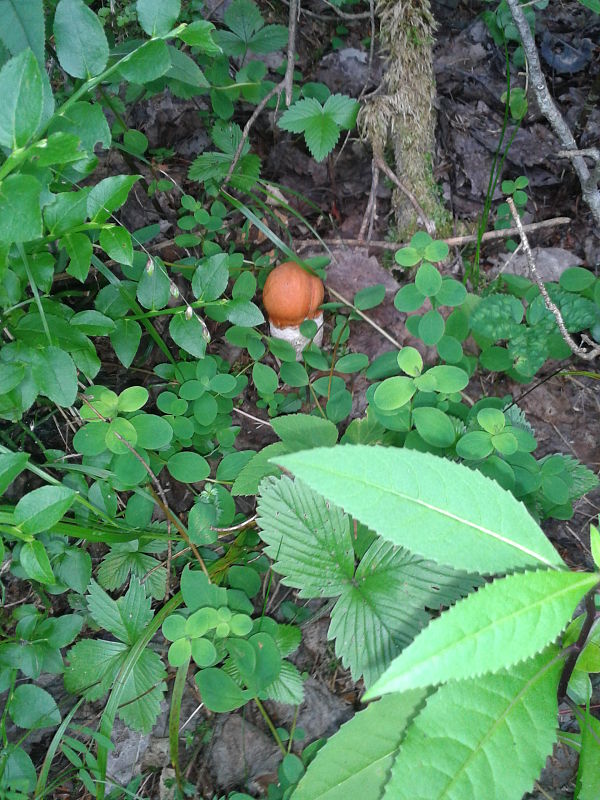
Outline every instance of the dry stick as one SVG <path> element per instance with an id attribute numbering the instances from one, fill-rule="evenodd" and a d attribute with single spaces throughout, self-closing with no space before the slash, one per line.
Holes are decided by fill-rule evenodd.
<path id="1" fill-rule="evenodd" d="M 251 414 L 240 409 L 234 407 L 232 410 L 240 415 L 249 419 L 260 425 L 265 425 L 272 428 L 272 424 L 267 420 L 261 419 Z"/>
<path id="2" fill-rule="evenodd" d="M 296 30 L 300 4 L 300 0 L 290 0 L 289 11 L 289 30 L 287 52 L 287 60 L 286 69 L 283 82 L 285 89 L 285 97 L 286 107 L 291 105 L 293 93 L 293 77 L 295 62 L 295 46 Z"/>
<path id="3" fill-rule="evenodd" d="M 285 87 L 285 77 L 281 82 L 274 86 L 260 102 L 248 120 L 243 130 L 239 144 L 224 181 L 221 187 L 223 189 L 227 186 L 233 174 L 235 168 L 240 158 L 250 132 L 256 120 L 269 101 L 274 95 L 282 92 Z"/>
<path id="4" fill-rule="evenodd" d="M 359 232 L 358 237 L 361 241 L 365 239 L 365 234 L 367 234 L 367 241 L 370 239 L 376 214 L 376 195 L 379 179 L 379 169 L 374 159 L 372 159 L 372 177 L 371 188 L 368 201 Z"/>
<path id="5" fill-rule="evenodd" d="M 312 239 L 306 239 L 296 240 L 296 245 L 300 247 L 314 247 L 321 242 L 327 245 L 336 246 L 345 246 L 364 247 L 388 250 L 396 250 L 407 245 L 403 242 L 389 242 L 381 240 L 374 240 L 368 241 L 361 238 L 332 238 L 330 239 L 323 239 L 318 242 Z M 569 224 L 572 220 L 567 217 L 558 217 L 522 226 L 525 232 L 530 232 L 546 228 Z M 500 240 L 519 233 L 518 229 L 516 228 L 505 229 L 486 232 L 482 237 L 482 241 Z M 477 241 L 477 235 L 463 235 L 465 236 L 452 237 L 440 240 L 451 246 L 459 246 Z"/>
<path id="6" fill-rule="evenodd" d="M 374 158 L 376 166 L 399 188 L 401 192 L 405 194 L 422 220 L 428 233 L 435 234 L 435 224 L 426 214 L 422 208 L 414 195 L 398 178 L 385 162 L 383 158 L 379 155 L 375 155 Z"/>
<path id="7" fill-rule="evenodd" d="M 572 151 L 578 149 L 572 133 L 554 102 L 542 71 L 538 54 L 533 36 L 521 6 L 518 0 L 507 0 L 513 20 L 518 30 L 527 60 L 531 82 L 540 110 L 547 120 L 559 140 L 562 150 Z M 600 190 L 582 155 L 574 155 L 571 159 L 573 167 L 579 178 L 583 198 L 589 207 L 597 225 L 600 226 Z"/>
<path id="8" fill-rule="evenodd" d="M 594 346 L 588 351 L 578 346 L 567 331 L 562 315 L 559 309 L 551 299 L 545 286 L 543 281 L 539 275 L 528 240 L 512 197 L 508 197 L 507 201 L 521 240 L 530 272 L 536 283 L 544 300 L 546 306 L 552 313 L 556 320 L 562 337 L 574 354 L 585 360 L 593 360 L 596 356 L 600 354 L 600 346 Z M 586 337 L 582 335 L 582 339 L 593 345 L 593 343 Z"/>
<path id="9" fill-rule="evenodd" d="M 388 333 L 376 323 L 355 306 L 352 302 L 348 300 L 327 284 L 326 288 L 328 292 L 348 307 L 353 309 L 359 316 L 376 330 L 399 350 L 402 350 L 402 345 Z"/>

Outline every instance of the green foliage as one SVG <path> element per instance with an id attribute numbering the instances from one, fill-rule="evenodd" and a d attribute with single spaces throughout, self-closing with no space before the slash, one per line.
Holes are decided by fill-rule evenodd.
<path id="1" fill-rule="evenodd" d="M 270 479 L 262 484 L 258 515 L 261 537 L 267 545 L 266 552 L 273 560 L 273 568 L 283 576 L 282 583 L 298 588 L 300 597 L 333 597 L 338 599 L 332 610 L 328 636 L 335 640 L 336 652 L 351 670 L 354 681 L 363 676 L 367 686 L 371 685 L 394 656 L 411 641 L 428 618 L 425 608 L 434 609 L 450 604 L 479 582 L 472 576 L 439 567 L 369 534 L 366 529 L 361 530 L 359 553 L 354 552 L 351 519 L 296 480 L 295 484 L 285 477 L 278 480 Z M 392 597 L 403 596 L 403 606 L 394 605 Z M 354 566 L 355 557 L 361 557 L 358 566 Z"/>
<path id="2" fill-rule="evenodd" d="M 337 94 L 329 97 L 323 105 L 314 98 L 299 100 L 284 113 L 279 121 L 279 126 L 285 130 L 295 133 L 303 133 L 308 149 L 316 161 L 322 161 L 336 145 L 341 130 L 350 129 L 355 125 L 358 108 L 358 103 L 350 98 Z"/>
<path id="3" fill-rule="evenodd" d="M 570 456 L 550 454 L 536 461 L 534 432 L 510 396 L 467 403 L 463 395 L 476 368 L 497 371 L 527 382 L 547 359 L 566 356 L 552 316 L 531 284 L 506 277 L 481 299 L 441 271 L 449 247 L 420 232 L 396 256 L 397 263 L 416 272 L 394 298 L 397 312 L 408 313 L 407 329 L 440 356 L 430 364 L 411 346 L 385 353 L 374 361 L 353 349 L 352 328 L 387 295 L 383 284 L 358 290 L 351 306 L 328 303 L 324 345 L 316 346 L 313 320 L 301 327 L 309 342 L 302 354 L 267 333 L 259 297 L 275 258 L 254 245 L 252 226 L 287 258 L 297 259 L 273 203 L 291 217 L 299 212 L 261 178 L 262 163 L 239 124 L 276 88 L 267 105 L 281 129 L 301 135 L 315 159 L 324 160 L 355 122 L 359 102 L 295 75 L 289 109 L 258 56 L 286 50 L 289 30 L 248 0 L 234 0 L 217 27 L 199 15 L 199 3 L 153 0 L 109 4 L 0 0 L 0 146 L 0 310 L 4 335 L 0 349 L 0 495 L 1 580 L 28 600 L 5 605 L 0 653 L 0 685 L 6 700 L 1 716 L 0 794 L 16 798 L 51 794 L 69 769 L 74 785 L 103 800 L 114 720 L 148 733 L 157 719 L 171 669 L 175 676 L 169 724 L 171 756 L 180 795 L 190 790 L 179 768 L 179 712 L 189 670 L 207 708 L 219 714 L 268 699 L 296 705 L 303 701 L 303 677 L 289 658 L 301 641 L 297 623 L 309 613 L 287 601 L 278 622 L 266 615 L 271 566 L 302 597 L 333 600 L 329 636 L 342 663 L 371 688 L 388 676 L 421 687 L 384 698 L 347 726 L 351 747 L 313 742 L 299 756 L 290 751 L 300 732 L 272 728 L 283 753 L 271 800 L 359 792 L 379 796 L 387 780 L 400 783 L 398 745 L 421 748 L 417 723 L 436 728 L 436 704 L 454 707 L 470 696 L 489 714 L 502 670 L 510 666 L 517 684 L 532 670 L 531 696 L 557 676 L 545 646 L 566 627 L 563 648 L 576 645 L 586 620 L 568 616 L 596 577 L 568 574 L 534 519 L 570 517 L 575 500 L 598 484 L 593 473 Z M 129 127 L 131 104 L 167 90 L 176 98 L 195 98 L 213 144 L 194 159 L 180 187 L 167 175 L 173 150 L 151 148 L 144 132 Z M 548 290 L 571 332 L 599 335 L 600 282 L 589 271 L 572 267 Z M 143 191 L 162 209 L 178 203 L 175 242 L 185 255 L 154 254 L 160 224 L 128 231 L 123 208 Z M 571 700 L 585 704 L 591 695 L 589 672 L 600 670 L 597 633 L 583 644 L 567 687 Z M 247 401 L 270 419 L 277 440 L 258 451 L 240 448 L 238 436 Z M 592 796 L 596 783 L 591 723 L 584 729 L 580 796 Z M 78 701 L 67 714 L 36 681 L 57 674 Z M 519 766 L 519 780 L 528 786 L 551 736 L 540 721 L 539 748 Z M 72 718 L 83 701 L 104 703 L 97 730 L 78 728 Z M 473 724 L 472 759 L 496 758 L 494 736 Z M 28 755 L 30 731 L 55 729 L 41 767 Z M 258 536 L 243 513 L 260 488 Z M 525 178 L 502 186 L 524 208 Z M 95 175 L 100 162 L 128 164 L 124 174 Z M 506 103 L 515 115 L 523 111 L 523 97 L 512 89 Z M 518 728 L 532 701 L 526 696 L 512 712 Z M 328 258 L 318 257 L 303 264 L 324 277 Z M 356 406 L 366 385 L 366 416 L 352 420 Z M 474 593 L 486 576 L 517 570 Z M 57 440 L 54 428 L 67 418 L 69 433 Z M 471 678 L 490 680 L 476 696 Z M 280 463 L 303 480 L 281 477 Z M 449 725 L 450 751 L 461 734 Z M 358 748 L 362 718 L 370 733 Z"/>
<path id="4" fill-rule="evenodd" d="M 561 648 L 552 643 L 566 626 L 580 598 L 598 588 L 598 574 L 568 573 L 557 556 L 541 559 L 552 568 L 537 569 L 531 561 L 532 550 L 516 550 L 513 562 L 502 565 L 508 536 L 494 534 L 488 547 L 492 569 L 478 559 L 479 569 L 497 573 L 516 568 L 520 572 L 497 578 L 458 602 L 420 632 L 366 693 L 365 700 L 384 694 L 384 698 L 358 714 L 325 745 L 302 778 L 294 798 L 416 797 L 424 798 L 478 796 L 493 787 L 503 797 L 520 799 L 540 772 L 556 738 L 557 688 L 572 675 L 573 663 L 569 666 L 569 630 Z M 390 528 L 404 508 L 412 521 L 404 526 L 413 547 L 422 550 L 424 536 L 432 536 L 432 556 L 457 568 L 464 565 L 462 542 L 469 538 L 472 525 L 489 534 L 487 513 L 491 504 L 498 516 L 517 503 L 496 484 L 483 478 L 470 505 L 474 519 L 460 519 L 440 477 L 451 474 L 453 487 L 460 486 L 459 475 L 467 469 L 414 452 L 368 447 L 355 447 L 294 454 L 276 459 L 298 478 L 318 486 L 319 495 L 340 503 L 383 538 L 394 536 Z M 427 466 L 429 460 L 439 463 L 437 496 L 443 500 L 433 515 L 428 489 Z M 594 769 L 585 759 L 580 771 L 586 770 L 590 787 L 597 781 Z M 456 522 L 449 554 L 446 514 Z M 379 494 L 376 503 L 364 496 L 368 486 Z M 351 462 L 356 465 L 356 473 L 340 467 Z M 483 553 L 481 541 L 471 547 Z M 538 528 L 539 544 L 545 537 Z"/>

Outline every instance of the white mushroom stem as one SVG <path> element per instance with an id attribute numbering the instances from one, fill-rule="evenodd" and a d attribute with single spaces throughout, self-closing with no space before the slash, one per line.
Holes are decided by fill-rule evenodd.
<path id="1" fill-rule="evenodd" d="M 276 326 L 271 322 L 270 325 L 270 333 L 275 338 L 281 339 L 290 343 L 296 352 L 296 360 L 300 361 L 302 357 L 302 351 L 311 340 L 303 335 L 300 331 L 299 327 L 288 327 L 280 328 Z M 321 346 L 323 339 L 323 312 L 313 319 L 317 326 L 317 331 L 312 340 L 317 346 Z"/>

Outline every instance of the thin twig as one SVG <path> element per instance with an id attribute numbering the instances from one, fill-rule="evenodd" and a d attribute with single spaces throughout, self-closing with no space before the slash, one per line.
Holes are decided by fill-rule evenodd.
<path id="1" fill-rule="evenodd" d="M 544 300 L 547 309 L 551 311 L 555 318 L 562 337 L 573 353 L 583 359 L 589 361 L 595 359 L 600 353 L 600 346 L 594 346 L 588 338 L 584 336 L 581 338 L 593 345 L 589 351 L 577 345 L 567 330 L 560 310 L 552 300 L 549 295 L 545 285 L 538 272 L 528 240 L 512 197 L 508 197 L 507 201 L 521 240 L 526 257 L 530 272 L 536 283 Z"/>
<path id="2" fill-rule="evenodd" d="M 232 526 L 226 527 L 212 527 L 209 529 L 221 535 L 233 533 L 244 530 L 250 527 L 255 527 L 256 525 L 257 516 L 256 514 L 251 517 L 243 521 Z"/>
<path id="3" fill-rule="evenodd" d="M 240 141 L 231 163 L 227 174 L 221 188 L 224 189 L 228 184 L 232 176 L 236 166 L 240 158 L 251 130 L 256 120 L 267 104 L 274 95 L 282 92 L 285 87 L 285 77 L 267 93 L 258 104 L 244 127 Z"/>
<path id="4" fill-rule="evenodd" d="M 389 167 L 381 156 L 376 154 L 374 158 L 376 165 L 400 190 L 409 200 L 420 218 L 423 222 L 427 231 L 431 235 L 435 233 L 435 224 L 427 215 L 412 192 L 406 187 Z"/>
<path id="5" fill-rule="evenodd" d="M 556 105 L 549 91 L 541 66 L 535 42 L 528 22 L 521 6 L 519 0 L 507 0 L 513 20 L 518 30 L 527 60 L 532 86 L 540 110 L 547 120 L 558 139 L 562 150 L 573 151 L 578 149 L 577 144 L 571 131 Z M 597 225 L 600 226 L 600 191 L 597 184 L 594 180 L 595 175 L 591 173 L 582 155 L 575 155 L 571 160 L 581 186 L 583 199 L 589 207 Z"/>
<path id="6" fill-rule="evenodd" d="M 295 44 L 297 23 L 299 11 L 300 0 L 290 0 L 289 11 L 289 29 L 287 51 L 287 60 L 286 69 L 283 81 L 285 89 L 285 97 L 286 107 L 291 105 L 293 94 L 293 76 L 295 64 Z"/>
<path id="7" fill-rule="evenodd" d="M 361 225 L 358 236 L 361 240 L 365 238 L 366 233 L 368 242 L 371 238 L 376 211 L 376 196 L 379 179 L 379 169 L 374 158 L 372 161 L 372 178 L 370 194 Z"/>
<path id="8" fill-rule="evenodd" d="M 366 315 L 351 302 L 331 287 L 328 284 L 326 287 L 327 291 L 346 306 L 353 309 L 359 316 L 376 330 L 399 350 L 402 350 L 402 345 L 386 331 Z"/>
<path id="9" fill-rule="evenodd" d="M 267 420 L 261 419 L 251 414 L 240 409 L 234 407 L 232 410 L 238 414 L 247 418 L 260 425 L 264 425 L 273 428 L 272 424 Z"/>
<path id="10" fill-rule="evenodd" d="M 317 241 L 313 239 L 302 239 L 294 241 L 297 247 L 314 247 L 320 243 L 332 246 L 354 246 L 388 250 L 392 251 L 406 246 L 406 242 L 391 242 L 380 240 L 367 241 L 360 238 L 330 238 Z M 569 224 L 572 219 L 565 217 L 559 217 L 528 224 L 522 226 L 525 233 L 556 226 Z M 519 233 L 517 228 L 487 231 L 482 237 L 482 241 L 490 241 L 504 239 Z M 441 240 L 451 246 L 460 246 L 477 241 L 477 234 L 446 238 Z"/>

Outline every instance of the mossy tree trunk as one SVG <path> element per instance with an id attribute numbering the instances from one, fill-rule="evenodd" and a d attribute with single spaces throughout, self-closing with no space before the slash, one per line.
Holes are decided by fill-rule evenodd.
<path id="1" fill-rule="evenodd" d="M 436 24 L 430 8 L 429 0 L 376 0 L 375 9 L 380 21 L 380 44 L 387 61 L 380 91 L 366 104 L 361 113 L 360 122 L 363 133 L 371 143 L 375 155 L 385 158 L 386 153 L 393 154 L 396 174 L 415 196 L 421 207 L 435 224 L 439 233 L 448 223 L 449 215 L 442 203 L 433 178 L 433 159 L 435 143 L 435 124 L 434 101 L 436 92 L 433 68 L 432 49 Z M 405 196 L 397 190 L 392 198 L 400 235 L 404 239 L 419 227 L 416 212 Z"/>

